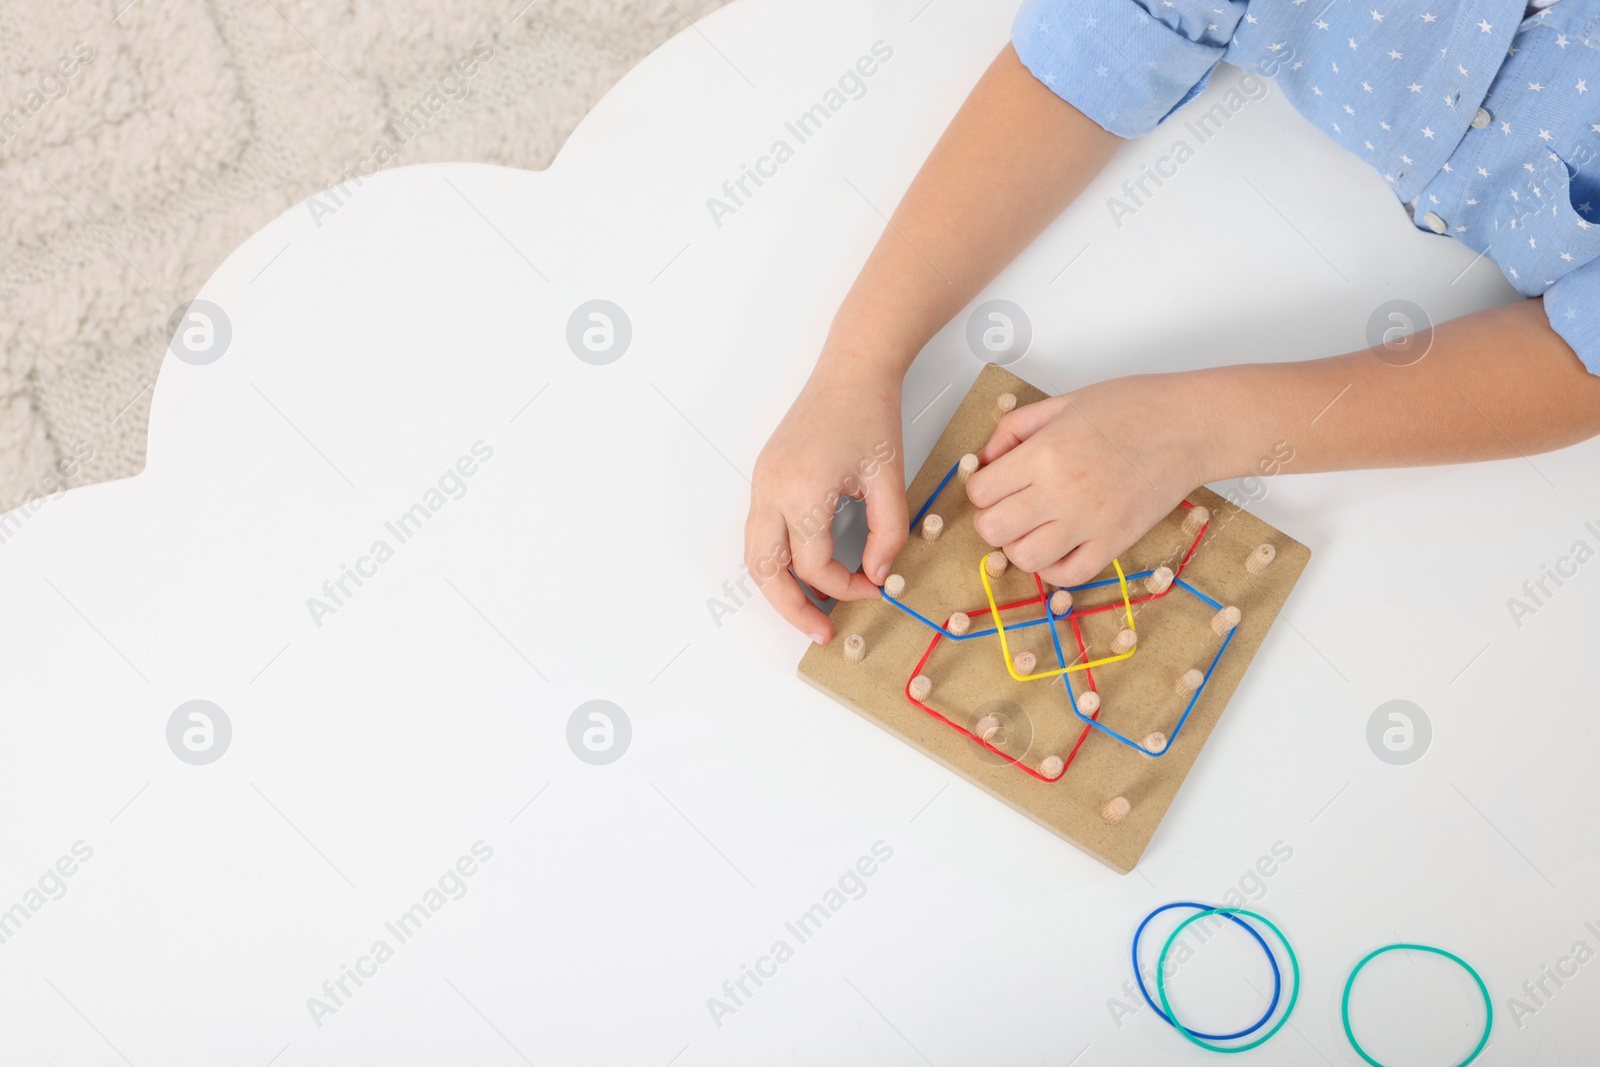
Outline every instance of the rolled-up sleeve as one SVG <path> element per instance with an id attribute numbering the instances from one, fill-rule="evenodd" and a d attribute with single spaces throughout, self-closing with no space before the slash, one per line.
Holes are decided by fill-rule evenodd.
<path id="1" fill-rule="evenodd" d="M 1600 260 L 1593 260 L 1558 279 L 1544 294 L 1544 306 L 1552 327 L 1573 349 L 1591 374 L 1600 374 Z"/>
<path id="2" fill-rule="evenodd" d="M 1149 133 L 1162 119 L 1203 90 L 1247 8 L 1245 0 L 1026 0 L 1014 20 L 1011 39 L 1021 61 L 1042 83 L 1108 131 L 1129 138 Z"/>

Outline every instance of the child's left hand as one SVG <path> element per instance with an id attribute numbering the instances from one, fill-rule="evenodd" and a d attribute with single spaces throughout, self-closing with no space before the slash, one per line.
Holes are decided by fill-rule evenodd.
<path id="1" fill-rule="evenodd" d="M 1057 585 L 1077 585 L 1089 580 L 1163 518 L 1195 487 L 1220 475 L 1215 470 L 1220 426 L 1202 426 L 1201 412 L 1215 411 L 1207 394 L 1215 390 L 1203 374 L 1166 374 L 1113 379 L 1017 409 L 1005 416 L 979 456 L 982 467 L 970 477 L 966 491 L 978 510 L 973 525 L 986 542 L 1003 549 L 1012 563 Z"/>

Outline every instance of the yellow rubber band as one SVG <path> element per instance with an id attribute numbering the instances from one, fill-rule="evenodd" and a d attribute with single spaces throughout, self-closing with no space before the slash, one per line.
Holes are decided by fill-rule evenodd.
<path id="1" fill-rule="evenodd" d="M 1054 677 L 1127 659 L 1137 653 L 1138 645 L 1125 653 L 1113 655 L 1092 661 L 1026 675 L 1018 674 L 1014 667 L 1006 639 L 1005 629 L 983 558 L 979 559 L 979 572 L 999 637 L 1008 673 L 1017 681 L 1027 681 Z M 1118 580 L 1129 630 L 1136 630 L 1126 579 L 1118 561 L 1114 558 L 1113 563 Z M 1044 607 L 1048 614 L 1049 610 L 1047 598 Z"/>

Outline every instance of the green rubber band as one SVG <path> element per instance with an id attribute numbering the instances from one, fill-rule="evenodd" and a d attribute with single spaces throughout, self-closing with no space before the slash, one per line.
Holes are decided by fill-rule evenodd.
<path id="1" fill-rule="evenodd" d="M 1386 1067 L 1366 1052 L 1357 1041 L 1352 1029 L 1349 1012 L 1349 1003 L 1356 977 L 1368 962 L 1386 952 L 1397 950 L 1414 950 L 1433 953 L 1451 960 L 1466 970 L 1478 986 L 1486 1009 L 1486 1019 L 1482 1036 L 1470 1054 L 1454 1067 L 1465 1067 L 1476 1059 L 1486 1046 L 1491 1034 L 1493 1022 L 1492 1002 L 1486 985 L 1476 970 L 1462 958 L 1446 950 L 1431 946 L 1406 943 L 1395 943 L 1378 948 L 1360 960 L 1352 971 L 1346 983 L 1341 1004 L 1341 1016 L 1346 1037 L 1354 1050 L 1372 1067 Z"/>
<path id="2" fill-rule="evenodd" d="M 1296 1004 L 1300 988 L 1300 971 L 1294 950 L 1281 930 L 1269 920 L 1260 914 L 1240 908 L 1221 907 L 1200 911 L 1186 919 L 1176 927 L 1163 946 L 1156 964 L 1156 980 L 1158 996 L 1173 1026 L 1191 1043 L 1207 1050 L 1220 1053 L 1239 1053 L 1255 1048 L 1273 1037 L 1288 1020 Z M 1170 1003 L 1165 987 L 1165 961 L 1174 943 L 1185 928 L 1201 919 L 1218 914 L 1230 914 L 1256 920 L 1272 931 L 1287 952 L 1292 972 L 1292 990 L 1286 1007 L 1278 1021 L 1261 1037 L 1242 1045 L 1226 1046 L 1210 1043 L 1195 1036 L 1178 1019 Z"/>

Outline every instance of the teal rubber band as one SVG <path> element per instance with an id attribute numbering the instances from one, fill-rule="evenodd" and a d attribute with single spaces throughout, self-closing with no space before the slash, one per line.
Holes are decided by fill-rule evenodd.
<path id="1" fill-rule="evenodd" d="M 1397 943 L 1381 947 L 1371 952 L 1357 963 L 1346 982 L 1341 1003 L 1341 1018 L 1346 1036 L 1353 1049 L 1372 1067 L 1386 1067 L 1366 1052 L 1357 1041 L 1350 1021 L 1349 1004 L 1353 986 L 1358 975 L 1368 962 L 1384 953 L 1397 950 L 1414 950 L 1432 953 L 1447 958 L 1462 967 L 1476 983 L 1482 996 L 1486 1011 L 1486 1019 L 1482 1035 L 1471 1053 L 1455 1067 L 1465 1067 L 1476 1059 L 1487 1045 L 1493 1027 L 1493 1011 L 1491 998 L 1486 985 L 1476 970 L 1462 958 L 1446 950 L 1431 946 L 1406 943 Z"/>
<path id="2" fill-rule="evenodd" d="M 1297 958 L 1287 938 L 1275 924 L 1258 913 L 1234 907 L 1220 907 L 1201 911 L 1186 919 L 1177 926 L 1164 944 L 1157 961 L 1156 980 L 1158 996 L 1173 1026 L 1191 1043 L 1213 1052 L 1232 1054 L 1247 1051 L 1264 1043 L 1276 1034 L 1288 1020 L 1296 1004 L 1300 990 L 1300 971 Z M 1226 1046 L 1210 1043 L 1197 1037 L 1179 1021 L 1170 1003 L 1165 987 L 1165 961 L 1172 947 L 1184 929 L 1203 918 L 1218 914 L 1229 914 L 1256 920 L 1271 930 L 1287 952 L 1292 971 L 1292 989 L 1284 1012 L 1275 1024 L 1262 1036 L 1245 1044 L 1234 1046 Z"/>

